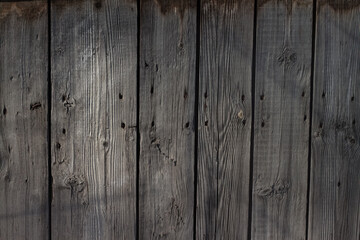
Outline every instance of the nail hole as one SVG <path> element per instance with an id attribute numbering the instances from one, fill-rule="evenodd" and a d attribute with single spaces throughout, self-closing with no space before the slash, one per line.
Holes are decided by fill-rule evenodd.
<path id="1" fill-rule="evenodd" d="M 62 95 L 62 101 L 65 102 L 66 98 L 66 96 L 64 95 Z"/>
<path id="2" fill-rule="evenodd" d="M 187 99 L 188 95 L 187 91 L 186 90 L 185 88 L 184 93 L 184 97 L 183 95 L 184 99 Z"/>
<path id="3" fill-rule="evenodd" d="M 63 135 L 64 134 L 66 134 L 66 129 L 64 127 L 62 130 Z"/>
<path id="4" fill-rule="evenodd" d="M 189 123 L 188 121 L 185 125 L 185 128 L 188 128 L 189 127 Z"/>
<path id="5" fill-rule="evenodd" d="M 11 76 L 10 79 L 11 82 L 13 80 L 13 76 Z"/>
<path id="6" fill-rule="evenodd" d="M 241 99 L 244 103 L 245 97 L 245 95 L 242 95 L 241 98 Z"/>
<path id="7" fill-rule="evenodd" d="M 152 86 L 151 86 L 150 92 L 152 95 L 154 91 L 154 87 Z"/>
<path id="8" fill-rule="evenodd" d="M 354 101 L 354 96 L 352 96 L 351 99 L 351 101 Z"/>
<path id="9" fill-rule="evenodd" d="M 99 9 L 102 7 L 102 3 L 100 2 L 96 2 L 95 5 L 96 8 Z"/>
<path id="10" fill-rule="evenodd" d="M 357 120 L 353 119 L 352 124 L 355 125 L 356 121 Z"/>
<path id="11" fill-rule="evenodd" d="M 206 119 L 205 123 L 205 126 L 208 126 L 208 121 Z"/>
<path id="12" fill-rule="evenodd" d="M 264 94 L 260 95 L 260 99 L 261 101 L 264 100 L 264 95 L 262 95 Z"/>
<path id="13" fill-rule="evenodd" d="M 305 95 L 305 91 L 303 91 L 301 95 L 303 98 Z"/>
<path id="14" fill-rule="evenodd" d="M 4 105 L 3 111 L 3 115 L 6 115 L 7 114 L 7 110 L 5 106 Z"/>
<path id="15" fill-rule="evenodd" d="M 308 120 L 307 119 L 307 115 L 304 115 L 304 121 Z"/>
<path id="16" fill-rule="evenodd" d="M 61 148 L 61 145 L 58 141 L 56 144 L 56 148 L 59 149 Z"/>
<path id="17" fill-rule="evenodd" d="M 124 129 L 125 127 L 125 123 L 123 121 L 121 124 L 121 128 Z"/>
<path id="18" fill-rule="evenodd" d="M 319 124 L 319 128 L 322 128 L 323 127 L 323 123 L 321 121 Z"/>
<path id="19" fill-rule="evenodd" d="M 325 98 L 325 92 L 322 93 L 322 98 Z"/>
<path id="20" fill-rule="evenodd" d="M 261 127 L 264 127 L 265 126 L 265 122 L 263 121 L 262 120 Z"/>
<path id="21" fill-rule="evenodd" d="M 338 187 L 340 187 L 341 183 L 340 184 L 340 180 L 337 184 Z"/>
<path id="22" fill-rule="evenodd" d="M 246 124 L 246 121 L 247 120 L 243 119 L 242 122 L 242 123 L 245 127 Z"/>
<path id="23" fill-rule="evenodd" d="M 208 96 L 207 92 L 204 93 L 204 98 L 207 98 Z"/>
<path id="24" fill-rule="evenodd" d="M 151 127 L 154 127 L 155 125 L 154 121 L 151 122 Z"/>
<path id="25" fill-rule="evenodd" d="M 107 141 L 104 141 L 103 144 L 104 147 L 108 147 L 108 145 L 109 145 Z"/>
<path id="26" fill-rule="evenodd" d="M 123 96 L 120 92 L 119 95 L 119 99 L 123 99 Z"/>

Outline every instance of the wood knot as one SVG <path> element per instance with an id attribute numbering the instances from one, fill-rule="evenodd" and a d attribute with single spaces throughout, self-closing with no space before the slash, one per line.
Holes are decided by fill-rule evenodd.
<path id="1" fill-rule="evenodd" d="M 173 218 L 175 221 L 175 226 L 177 227 L 181 227 L 179 226 L 184 225 L 184 220 L 182 216 L 182 210 L 177 202 L 175 198 L 171 198 L 170 208 L 170 212 L 169 213 L 172 219 Z"/>
<path id="2" fill-rule="evenodd" d="M 353 144 L 357 143 L 356 142 L 356 139 L 352 136 L 348 136 L 346 137 L 345 138 L 345 139 L 348 143 Z"/>
<path id="3" fill-rule="evenodd" d="M 4 179 L 6 182 L 10 182 L 11 180 L 11 178 L 10 171 L 8 170 L 5 172 Z"/>
<path id="4" fill-rule="evenodd" d="M 244 118 L 244 114 L 242 110 L 240 110 L 237 115 L 239 119 L 243 120 L 242 119 Z"/>
<path id="5" fill-rule="evenodd" d="M 275 197 L 277 199 L 281 199 L 286 195 L 290 188 L 290 182 L 288 181 L 279 181 L 275 183 L 270 185 L 265 185 L 258 184 L 261 185 L 257 187 L 256 190 L 255 190 L 258 196 L 264 198 L 271 198 Z"/>
<path id="6" fill-rule="evenodd" d="M 297 60 L 297 55 L 294 50 L 293 50 L 289 48 L 285 47 L 283 50 L 283 51 L 279 57 L 278 56 L 278 61 L 280 64 L 280 65 L 284 64 L 285 68 L 289 68 L 295 65 L 295 64 Z"/>
<path id="7" fill-rule="evenodd" d="M 67 113 L 69 112 L 71 108 L 75 107 L 75 100 L 69 97 L 69 96 L 64 95 L 63 94 L 62 99 L 63 104 L 67 111 Z"/>
<path id="8" fill-rule="evenodd" d="M 69 176 L 64 180 L 65 185 L 71 188 L 71 190 L 73 190 L 77 192 L 81 192 L 86 188 L 87 184 L 87 183 L 83 175 L 74 175 L 76 174 Z"/>
<path id="9" fill-rule="evenodd" d="M 338 121 L 334 124 L 336 125 L 334 126 L 336 130 L 340 131 L 345 130 L 349 128 L 348 124 L 344 121 Z"/>

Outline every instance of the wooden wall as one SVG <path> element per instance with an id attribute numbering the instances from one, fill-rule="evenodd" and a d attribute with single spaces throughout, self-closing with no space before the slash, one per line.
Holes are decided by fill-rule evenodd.
<path id="1" fill-rule="evenodd" d="M 156 239 L 332 240 L 360 240 L 360 0 L 67 0 L 0 0 L 0 240 L 17 239 Z"/>

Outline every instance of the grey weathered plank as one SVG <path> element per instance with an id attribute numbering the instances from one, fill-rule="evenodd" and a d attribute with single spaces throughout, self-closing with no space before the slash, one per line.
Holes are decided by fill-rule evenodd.
<path id="1" fill-rule="evenodd" d="M 308 160 L 309 130 L 311 61 L 312 49 L 312 0 L 304 1 L 259 1 L 257 11 L 255 89 L 254 145 L 253 180 L 252 226 L 252 239 L 306 239 L 306 220 Z"/>
<path id="2" fill-rule="evenodd" d="M 47 1 L 34 1 L 34 2 L 0 3 L 0 104 L 1 108 L 0 119 L 0 239 L 48 239 L 48 172 L 47 168 L 48 162 L 47 139 L 47 110 L 48 106 L 47 95 L 48 49 Z"/>
<path id="3" fill-rule="evenodd" d="M 52 87 L 52 172 L 54 181 L 53 186 L 52 219 L 52 239 L 134 239 L 136 234 L 136 77 L 137 55 L 137 3 L 124 0 L 84 1 L 70 1 L 56 0 L 51 3 L 51 45 L 52 63 L 51 67 Z"/>
<path id="4" fill-rule="evenodd" d="M 360 1 L 320 1 L 317 5 L 317 25 L 316 32 L 315 67 L 313 117 L 310 202 L 309 225 L 309 240 L 335 240 L 339 239 L 356 240 L 360 239 L 360 149 L 359 144 L 360 138 L 359 131 L 360 113 L 359 109 L 360 101 Z"/>
<path id="5" fill-rule="evenodd" d="M 250 140 L 252 115 L 251 98 L 251 74 L 253 43 L 253 27 L 254 1 L 233 1 L 203 0 L 201 4 L 200 36 L 199 103 L 198 175 L 197 202 L 197 214 L 196 233 L 197 239 L 246 239 L 248 230 L 249 181 L 250 169 Z"/>
<path id="6" fill-rule="evenodd" d="M 140 44 L 140 127 L 140 136 L 139 209 L 139 239 L 191 239 L 193 235 L 194 181 L 194 146 L 195 142 L 194 115 L 196 52 L 196 0 L 156 1 L 141 1 Z"/>

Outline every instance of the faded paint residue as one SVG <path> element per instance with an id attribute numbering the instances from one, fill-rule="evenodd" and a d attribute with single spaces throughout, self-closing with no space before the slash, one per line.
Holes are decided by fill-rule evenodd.
<path id="1" fill-rule="evenodd" d="M 228 12 L 232 12 L 238 9 L 241 4 L 253 3 L 251 4 L 254 5 L 254 1 L 248 0 L 202 0 L 202 7 L 206 9 L 208 6 L 212 6 L 215 9 L 225 9 L 227 13 Z"/>
<path id="2" fill-rule="evenodd" d="M 0 3 L 0 19 L 3 19 L 9 16 L 11 16 L 15 14 L 17 17 L 21 17 L 25 18 L 29 20 L 34 20 L 39 18 L 44 15 L 47 11 L 47 1 L 37 1 L 35 2 L 12 2 Z"/>
<path id="3" fill-rule="evenodd" d="M 158 7 L 163 15 L 167 15 L 173 13 L 178 14 L 182 20 L 183 19 L 185 12 L 191 9 L 196 9 L 198 4 L 197 5 L 197 0 L 141 0 L 142 4 L 149 2 L 154 2 Z M 255 3 L 251 0 L 201 0 L 201 7 L 204 9 L 210 8 L 219 9 L 224 9 L 227 11 L 231 12 L 238 9 L 241 3 L 247 4 L 248 3 Z"/>
<path id="4" fill-rule="evenodd" d="M 291 14 L 292 12 L 293 6 L 295 5 L 307 7 L 312 7 L 313 5 L 313 1 L 311 0 L 258 0 L 258 9 L 260 8 L 269 2 L 273 2 L 279 4 L 281 4 L 280 3 L 285 5 L 287 9 L 288 14 Z M 317 0 L 313 0 L 315 1 Z"/>
<path id="5" fill-rule="evenodd" d="M 174 13 L 179 14 L 182 19 L 187 9 L 196 9 L 197 5 L 197 0 L 143 0 L 142 3 L 144 3 L 150 1 L 154 1 L 155 3 L 159 8 L 162 14 L 165 15 L 172 13 Z"/>
<path id="6" fill-rule="evenodd" d="M 360 0 L 320 0 L 319 8 L 320 10 L 321 6 L 326 5 L 330 6 L 333 10 L 341 12 L 352 10 L 358 8 L 360 5 Z"/>
<path id="7" fill-rule="evenodd" d="M 100 0 L 52 0 L 52 5 L 57 11 L 61 12 L 66 9 L 71 9 L 76 8 L 74 9 L 80 10 L 84 7 L 92 6 L 93 11 L 98 11 L 101 9 L 108 3 L 108 7 L 111 8 L 114 4 L 116 7 L 116 5 L 120 6 L 125 3 L 126 3 L 134 7 L 136 7 L 137 3 L 137 0 L 119 0 L 111 2 L 110 1 Z M 85 6 L 87 5 L 85 4 L 91 4 L 89 5 Z"/>
<path id="8" fill-rule="evenodd" d="M 79 6 L 84 2 L 86 1 L 82 0 L 70 0 L 72 1 L 66 0 L 53 0 L 52 2 L 52 6 L 54 6 L 58 10 L 62 10 L 68 7 L 77 7 Z"/>

